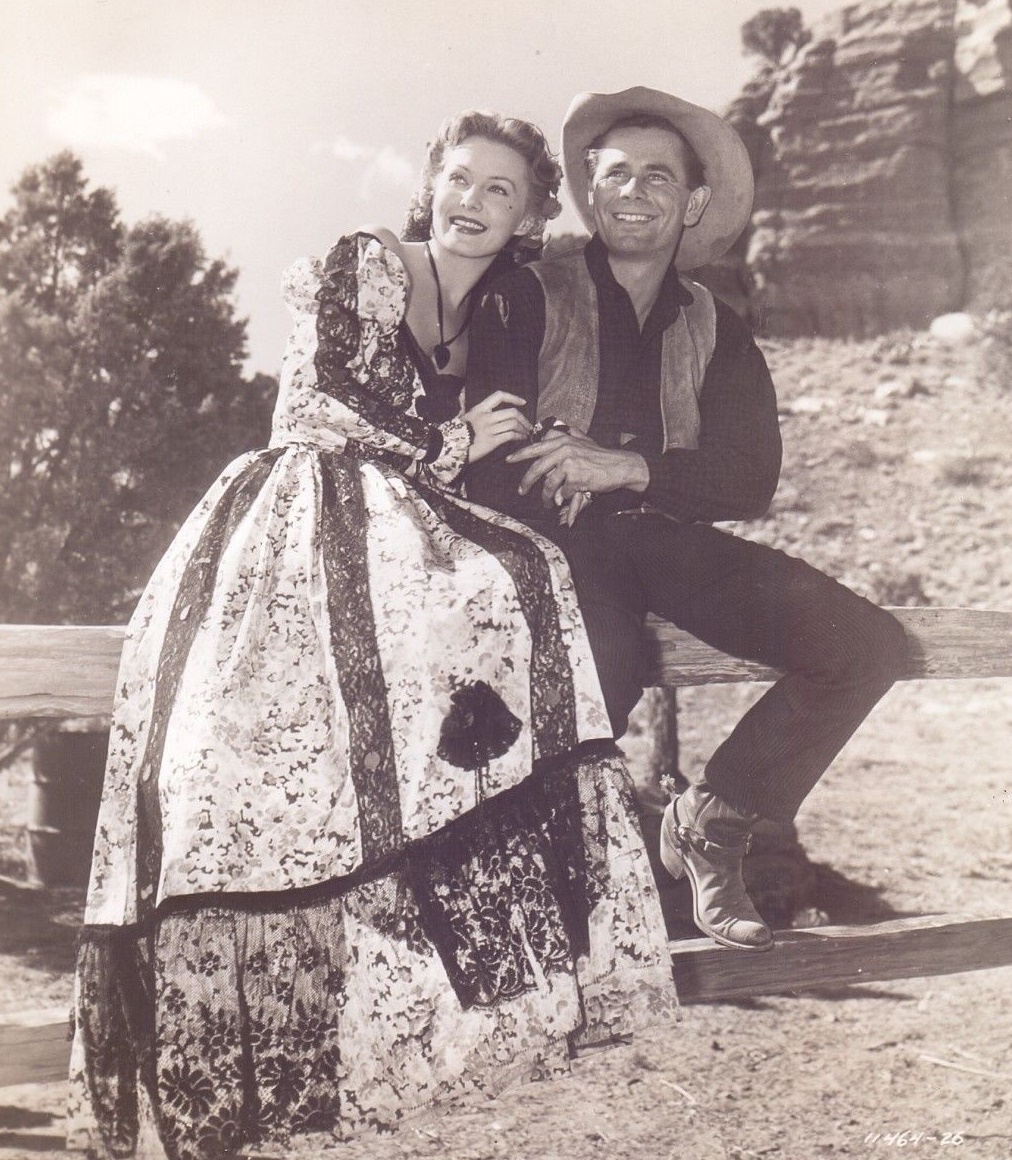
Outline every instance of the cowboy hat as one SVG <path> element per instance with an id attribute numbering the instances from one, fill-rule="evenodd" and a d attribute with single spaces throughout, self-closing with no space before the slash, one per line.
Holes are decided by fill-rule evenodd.
<path id="1" fill-rule="evenodd" d="M 678 269 L 690 270 L 717 259 L 729 249 L 750 219 L 754 187 L 751 161 L 741 138 L 727 122 L 710 111 L 658 90 L 638 86 L 613 94 L 579 93 L 572 101 L 562 126 L 562 163 L 566 183 L 581 218 L 592 234 L 596 228 L 589 194 L 591 187 L 584 160 L 585 151 L 593 141 L 620 119 L 637 114 L 652 114 L 666 119 L 690 143 L 700 159 L 712 196 L 700 221 L 684 231 L 675 258 Z"/>

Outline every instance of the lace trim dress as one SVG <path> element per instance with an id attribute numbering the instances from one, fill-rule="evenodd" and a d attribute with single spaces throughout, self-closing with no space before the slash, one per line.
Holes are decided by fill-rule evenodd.
<path id="1" fill-rule="evenodd" d="M 284 359 L 270 447 L 232 462 L 182 527 L 136 607 L 124 647 L 76 981 L 68 1148 L 95 1156 L 154 1156 L 198 1160 L 265 1151 L 288 1154 L 393 1124 L 434 1104 L 565 1071 L 573 1047 L 627 1033 L 675 1006 L 662 918 L 624 765 L 614 745 L 569 575 L 558 549 L 511 519 L 465 501 L 448 486 L 465 465 L 468 433 L 454 413 L 459 385 L 432 375 L 404 323 L 408 277 L 398 257 L 373 236 L 343 237 L 322 262 L 301 261 L 286 274 L 285 293 L 295 321 Z"/>

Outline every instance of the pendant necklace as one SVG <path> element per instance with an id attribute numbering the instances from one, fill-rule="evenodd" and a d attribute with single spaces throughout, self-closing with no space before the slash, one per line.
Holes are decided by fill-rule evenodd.
<path id="1" fill-rule="evenodd" d="M 433 347 L 432 360 L 438 370 L 443 371 L 450 359 L 450 345 L 459 339 L 468 328 L 471 318 L 471 291 L 468 292 L 468 310 L 463 324 L 456 334 L 448 339 L 444 339 L 443 301 L 440 281 L 435 261 L 427 241 L 425 249 L 435 283 L 439 342 Z"/>

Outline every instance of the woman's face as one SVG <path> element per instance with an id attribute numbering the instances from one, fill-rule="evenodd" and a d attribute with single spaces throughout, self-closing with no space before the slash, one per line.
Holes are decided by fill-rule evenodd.
<path id="1" fill-rule="evenodd" d="M 451 252 L 474 257 L 495 256 L 515 234 L 522 233 L 531 193 L 531 184 L 527 162 L 518 152 L 504 144 L 475 136 L 446 151 L 441 169 L 433 182 L 432 231 L 434 240 Z"/>

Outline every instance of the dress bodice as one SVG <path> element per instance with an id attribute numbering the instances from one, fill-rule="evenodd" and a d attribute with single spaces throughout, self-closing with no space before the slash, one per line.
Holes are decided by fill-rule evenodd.
<path id="1" fill-rule="evenodd" d="M 438 372 L 405 321 L 400 326 L 401 336 L 408 348 L 410 355 L 421 380 L 424 395 L 415 398 L 415 411 L 423 418 L 434 424 L 443 423 L 459 413 L 465 379 L 461 376 Z"/>

